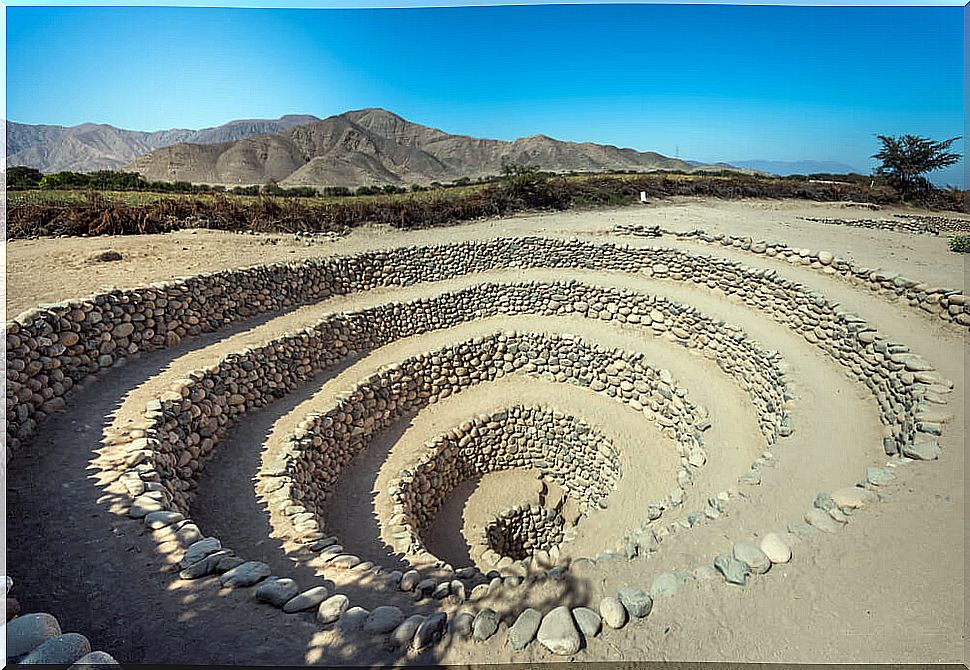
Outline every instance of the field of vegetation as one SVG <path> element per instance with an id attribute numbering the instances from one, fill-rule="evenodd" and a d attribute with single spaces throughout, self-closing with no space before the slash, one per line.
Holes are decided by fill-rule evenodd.
<path id="1" fill-rule="evenodd" d="M 8 239 L 42 236 L 144 234 L 194 227 L 247 232 L 339 232 L 368 223 L 379 223 L 407 229 L 432 227 L 524 211 L 624 205 L 637 202 L 642 191 L 651 199 L 674 196 L 701 196 L 721 198 L 796 198 L 820 201 L 849 201 L 885 204 L 901 202 L 897 191 L 885 184 L 873 183 L 870 177 L 839 175 L 839 180 L 816 177 L 773 178 L 735 173 L 671 173 L 552 175 L 528 166 L 511 165 L 499 178 L 484 183 L 437 186 L 409 192 L 397 187 L 374 194 L 308 195 L 263 187 L 248 195 L 214 191 L 183 193 L 133 188 L 123 190 L 59 187 L 8 190 Z M 936 191 L 932 202 L 921 203 L 935 208 L 966 211 L 966 192 L 952 190 Z"/>

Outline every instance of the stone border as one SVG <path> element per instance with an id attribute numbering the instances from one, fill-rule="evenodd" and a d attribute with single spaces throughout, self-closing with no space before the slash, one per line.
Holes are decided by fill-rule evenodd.
<path id="1" fill-rule="evenodd" d="M 824 217 L 797 217 L 801 220 L 828 225 L 837 225 L 907 233 L 917 235 L 938 235 L 942 232 L 950 232 L 963 233 L 970 232 L 970 221 L 964 221 L 939 217 L 930 217 L 895 214 L 896 220 L 890 219 L 844 219 Z"/>
<path id="2" fill-rule="evenodd" d="M 409 542 L 418 537 L 418 547 L 398 547 L 405 554 L 424 551 L 420 536 L 437 514 L 443 502 L 460 482 L 495 471 L 516 468 L 540 469 L 542 480 L 558 484 L 566 495 L 578 502 L 578 514 L 583 515 L 606 500 L 611 490 L 616 490 L 621 474 L 618 452 L 607 436 L 574 416 L 539 406 L 514 405 L 491 414 L 472 417 L 450 431 L 435 436 L 426 443 L 428 450 L 406 467 L 390 485 L 389 491 L 392 502 L 402 510 L 391 519 L 393 535 Z M 514 558 L 502 563 L 500 553 L 494 551 L 481 559 L 500 571 L 511 567 Z M 527 504 L 525 509 L 512 508 L 492 523 L 530 511 Z M 483 548 L 478 553 L 486 553 L 490 547 L 488 537 L 479 538 Z M 564 497 L 554 507 L 557 514 L 565 501 Z"/>
<path id="3" fill-rule="evenodd" d="M 201 554 L 205 558 L 200 558 L 200 555 L 193 556 L 193 558 L 198 559 L 195 564 L 195 569 L 190 569 L 192 565 L 187 565 L 185 570 L 182 574 L 187 577 L 195 577 L 200 576 L 209 572 L 220 572 L 226 569 L 232 570 L 234 568 L 239 566 L 242 560 L 235 557 L 229 551 L 224 549 L 218 541 L 212 541 L 211 539 L 202 544 L 211 551 L 212 558 L 209 554 Z M 363 565 L 359 558 L 341 553 L 341 548 L 333 543 L 334 538 L 322 538 L 317 541 L 315 548 L 322 549 L 321 553 L 330 557 L 333 561 L 328 561 L 345 568 L 351 568 L 370 569 L 372 564 Z M 277 348 L 272 351 L 264 350 L 260 350 L 256 351 L 250 350 L 242 354 L 243 362 L 241 369 L 238 374 L 245 375 L 251 373 L 257 369 L 256 361 L 264 362 L 274 360 L 278 353 L 278 342 L 266 346 L 271 346 L 275 345 Z M 176 394 L 173 391 L 173 397 L 159 403 L 153 403 L 148 412 L 147 417 L 154 419 L 160 418 L 157 414 L 168 406 L 164 403 L 179 403 L 179 409 L 186 410 L 185 399 L 192 396 L 193 392 L 189 388 L 181 387 Z M 163 518 L 157 516 L 152 518 L 150 523 L 157 524 L 163 523 L 174 518 L 174 523 L 180 525 L 176 532 L 180 534 L 184 526 L 190 529 L 189 537 L 197 538 L 199 536 L 197 528 L 194 528 L 191 523 L 180 518 L 180 514 L 176 512 L 175 515 Z M 763 371 L 759 372 L 756 364 L 754 369 L 748 370 L 744 370 L 743 366 L 733 371 L 738 375 L 745 375 L 747 383 L 742 385 L 747 388 L 759 405 L 761 402 L 758 398 L 758 391 L 751 382 L 751 379 L 761 378 L 760 376 Z M 723 331 L 726 336 L 724 342 L 730 343 L 734 346 L 742 345 L 745 341 L 742 332 L 735 329 L 729 328 Z M 165 503 L 164 496 L 159 497 L 155 495 L 155 503 L 151 502 L 152 498 L 144 499 L 140 500 L 140 505 L 136 505 L 137 509 L 136 514 L 140 514 L 151 509 L 157 504 Z M 682 503 L 684 492 L 682 488 L 676 487 L 679 491 L 679 495 L 669 502 L 661 502 L 654 506 L 661 510 L 668 505 L 677 505 Z M 190 381 L 199 382 L 203 381 L 206 375 L 211 373 L 220 366 L 214 366 L 205 371 L 201 371 L 197 374 L 189 375 Z M 732 370 L 737 363 L 736 356 L 731 359 L 719 359 L 722 368 L 728 370 Z M 228 397 L 230 406 L 234 403 L 242 403 L 241 407 L 244 407 L 248 401 L 244 402 L 239 398 L 245 398 L 245 394 L 234 393 Z M 430 591 L 439 591 L 441 586 L 450 586 L 446 583 L 440 584 L 428 583 L 430 580 L 423 580 L 424 588 Z M 677 317 L 682 317 L 684 313 L 690 315 L 696 311 L 689 308 L 685 308 L 675 303 L 670 303 L 675 311 L 682 310 Z M 773 437 L 777 429 L 779 418 L 768 422 L 775 424 L 771 431 L 766 435 L 770 445 L 774 438 Z M 413 314 L 407 314 L 405 320 L 411 330 L 415 330 L 415 324 L 421 321 L 415 321 Z M 680 329 L 684 331 L 673 335 L 679 340 L 686 338 L 690 341 L 693 337 L 687 330 Z M 618 308 L 615 312 L 609 310 L 605 310 L 600 314 L 599 318 L 605 318 L 617 314 L 621 317 L 623 317 Z M 662 322 L 652 322 L 653 329 L 660 328 L 659 332 L 663 332 L 667 330 L 666 319 Z M 303 538 L 309 541 L 317 539 L 322 533 L 311 530 L 309 535 Z M 502 292 L 507 292 L 509 287 L 506 285 L 499 285 L 493 286 L 489 285 L 488 289 L 497 289 Z M 681 484 L 686 485 L 690 479 L 687 471 L 680 473 L 686 476 L 683 479 L 679 478 Z M 773 367 L 773 362 L 771 357 L 767 357 L 762 364 L 769 368 Z M 710 322 L 714 324 L 714 331 L 712 334 L 717 334 L 717 330 L 725 326 L 719 322 Z M 440 305 L 434 304 L 434 309 L 429 310 L 433 313 L 442 313 Z M 529 294 L 534 294 L 535 284 L 521 286 L 518 288 L 527 288 L 532 289 Z M 653 304 L 663 306 L 667 305 L 667 301 L 661 301 L 657 298 Z M 376 321 L 380 323 L 393 323 L 393 319 L 388 318 L 387 320 L 381 319 Z M 614 292 L 636 296 L 643 298 L 643 296 L 627 291 L 623 292 Z M 697 454 L 690 454 L 690 450 L 685 452 L 682 456 L 686 461 L 689 455 L 697 456 Z M 235 355 L 230 355 L 224 362 L 228 361 L 231 358 L 235 360 L 239 357 Z M 706 344 L 716 341 L 702 338 L 702 342 Z M 418 301 L 414 304 L 424 304 L 429 302 L 433 303 L 436 301 Z M 631 322 L 636 322 L 635 315 L 631 313 L 630 318 Z M 156 512 L 164 514 L 162 508 L 150 513 L 154 514 Z M 342 340 L 337 343 L 341 348 L 345 344 Z M 395 310 L 400 310 L 403 306 L 399 305 L 395 305 Z M 345 354 L 348 352 L 340 348 L 340 353 Z M 745 350 L 741 348 L 734 353 L 740 353 Z M 571 286 L 582 286 L 572 282 Z M 393 370 L 399 369 L 400 366 L 394 366 Z M 175 405 L 171 405 L 170 409 L 175 410 Z M 306 330 L 302 336 L 305 340 L 306 334 Z M 293 512 L 304 513 L 294 509 Z M 390 578 L 395 579 L 393 572 Z M 245 361 L 250 361 L 248 367 Z M 333 348 L 328 348 L 329 351 L 333 351 Z M 334 315 L 338 317 L 347 315 Z M 764 354 L 756 354 L 761 357 Z M 734 359 L 734 363 L 728 362 Z M 634 398 L 631 402 L 637 402 Z M 294 336 L 283 336 L 292 338 Z M 262 366 L 258 368 L 262 371 Z M 605 386 L 602 390 L 607 390 Z M 129 471 L 128 476 L 132 475 Z M 624 389 L 620 390 L 626 393 Z M 699 437 L 699 431 L 696 436 Z"/>
<path id="4" fill-rule="evenodd" d="M 834 309 L 823 297 L 804 290 L 799 284 L 780 279 L 770 271 L 752 270 L 739 264 L 662 249 L 636 250 L 600 245 L 522 237 L 510 251 L 508 239 L 490 243 L 469 243 L 431 249 L 451 251 L 445 257 L 466 263 L 466 272 L 472 267 L 536 267 L 544 265 L 635 271 L 650 262 L 652 276 L 707 284 L 737 296 L 795 330 L 835 358 L 869 386 L 883 410 L 883 421 L 890 429 L 883 440 L 887 453 L 933 453 L 927 442 L 917 442 L 917 434 L 941 434 L 942 423 L 927 419 L 928 403 L 942 402 L 950 387 L 919 358 L 909 354 L 904 346 L 886 342 L 859 318 Z M 57 317 L 70 316 L 66 332 L 59 320 L 47 318 L 51 312 L 8 327 L 8 346 L 15 337 L 11 360 L 23 362 L 8 379 L 8 388 L 16 384 L 8 414 L 13 411 L 15 440 L 23 439 L 33 431 L 33 421 L 55 408 L 43 405 L 69 391 L 56 375 L 40 375 L 41 371 L 61 368 L 61 356 L 67 355 L 69 371 L 93 372 L 88 340 L 80 351 L 68 349 L 81 343 L 67 333 L 77 331 L 74 307 Z M 138 328 L 117 327 L 135 320 L 110 321 L 99 330 L 95 342 L 111 343 L 110 352 L 98 355 L 97 369 L 114 364 L 114 350 L 122 357 L 156 345 L 155 336 L 121 346 Z M 189 567 L 204 562 L 217 564 L 232 557 L 210 549 L 219 541 L 192 542 L 188 558 L 198 558 Z M 426 619 L 415 629 L 417 648 L 440 633 L 446 616 L 441 612 Z M 650 612 L 641 592 L 621 594 L 619 599 L 629 612 Z M 198 320 L 198 316 L 187 314 L 188 334 L 213 326 Z M 118 306 L 128 301 L 111 301 L 108 312 L 131 318 L 131 313 Z M 430 274 L 440 270 L 450 275 L 457 274 L 449 262 L 441 258 Z M 172 526 L 171 515 L 148 520 L 148 525 Z M 287 580 L 273 580 L 263 593 L 279 591 Z M 84 323 L 103 323 L 104 319 L 88 321 L 90 310 L 80 309 Z M 279 296 L 280 292 L 264 288 L 257 294 Z M 429 249 L 409 250 L 420 259 Z M 561 618 L 558 607 L 544 617 Z M 110 356 L 113 362 L 105 366 L 101 356 Z M 182 323 L 168 330 L 178 335 Z M 867 477 L 880 479 L 875 470 Z M 481 254 L 487 249 L 489 253 L 483 262 Z M 153 328 L 145 325 L 142 335 Z M 395 253 L 381 254 L 385 260 Z M 25 385 L 30 394 L 20 393 Z M 159 510 L 160 514 L 179 515 Z"/>
<path id="5" fill-rule="evenodd" d="M 917 308 L 926 314 L 970 329 L 970 304 L 961 290 L 933 286 L 894 273 L 863 267 L 841 258 L 830 252 L 796 248 L 780 243 L 767 242 L 750 238 L 717 234 L 712 235 L 700 230 L 694 230 L 684 233 L 669 231 L 663 232 L 679 239 L 696 239 L 710 244 L 717 243 L 761 255 L 776 257 L 794 264 L 804 265 L 823 273 L 838 276 L 857 286 L 864 286 L 894 301 L 905 300 L 910 307 Z"/>
<path id="6" fill-rule="evenodd" d="M 514 374 L 554 379 L 558 383 L 571 383 L 613 397 L 641 412 L 653 414 L 663 434 L 676 440 L 688 454 L 702 449 L 696 437 L 697 414 L 685 391 L 662 379 L 659 372 L 644 364 L 642 355 L 588 344 L 580 338 L 529 333 L 501 333 L 461 343 L 402 361 L 394 369 L 365 379 L 325 413 L 308 416 L 285 450 L 285 465 L 277 470 L 280 485 L 265 498 L 270 506 L 308 517 L 295 516 L 297 539 L 322 533 L 322 518 L 332 485 L 340 478 L 341 468 L 368 445 L 371 437 L 381 432 L 402 416 L 482 382 Z M 419 555 L 423 549 L 418 530 L 405 520 L 400 544 L 392 548 L 400 554 Z M 573 478 L 595 482 L 597 475 L 582 463 Z M 614 370 L 615 381 L 599 382 L 591 370 Z M 395 513 L 409 515 L 410 501 L 404 498 Z M 593 503 L 599 503 L 609 486 L 598 486 Z M 682 478 L 692 478 L 692 469 L 682 468 Z M 467 363 L 473 358 L 479 361 L 474 367 Z M 460 370 L 470 371 L 463 380 Z M 427 455 L 429 459 L 436 457 L 439 452 Z"/>
<path id="7" fill-rule="evenodd" d="M 82 670 L 95 665 L 102 667 L 119 666 L 118 662 L 104 651 L 92 651 L 90 640 L 78 633 L 62 633 L 62 628 L 57 618 L 47 613 L 20 613 L 20 603 L 8 596 L 13 586 L 13 580 L 6 575 L 4 588 L 7 599 L 7 618 L 5 622 L 5 661 L 11 665 L 23 664 L 28 665 L 41 664 L 49 666 L 58 665 L 73 670 Z"/>

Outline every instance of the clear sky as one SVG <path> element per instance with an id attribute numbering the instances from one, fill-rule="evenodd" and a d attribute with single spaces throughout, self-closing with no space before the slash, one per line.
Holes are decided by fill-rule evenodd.
<path id="1" fill-rule="evenodd" d="M 411 120 L 451 132 L 504 139 L 542 133 L 561 139 L 608 143 L 704 161 L 757 159 L 838 161 L 868 172 L 878 146 L 873 134 L 913 133 L 941 139 L 964 134 L 964 7 L 807 7 L 620 4 L 388 9 L 252 9 L 153 7 L 8 7 L 7 12 L 7 116 L 16 122 L 70 125 L 91 121 L 140 130 L 218 125 L 231 119 L 309 113 L 322 117 L 361 107 L 385 107 Z M 963 184 L 962 165 L 939 174 L 939 183 Z"/>

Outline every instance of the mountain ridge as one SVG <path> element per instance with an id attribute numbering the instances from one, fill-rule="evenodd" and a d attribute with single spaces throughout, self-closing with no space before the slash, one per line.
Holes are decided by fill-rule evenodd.
<path id="1" fill-rule="evenodd" d="M 32 166 L 44 172 L 72 171 L 83 172 L 122 168 L 140 156 L 158 148 L 191 141 L 206 143 L 237 140 L 259 134 L 270 134 L 298 125 L 309 123 L 320 119 L 311 115 L 288 114 L 276 119 L 237 119 L 218 126 L 194 130 L 179 128 L 150 131 L 129 130 L 101 123 L 84 123 L 73 126 L 63 126 L 47 124 L 24 124 L 7 120 L 7 166 Z"/>
<path id="2" fill-rule="evenodd" d="M 760 171 L 781 176 L 787 176 L 795 174 L 808 174 L 827 173 L 832 174 L 863 173 L 867 172 L 838 161 L 813 160 L 787 161 L 760 159 L 747 159 L 749 160 L 731 161 L 731 165 Z"/>
<path id="3" fill-rule="evenodd" d="M 695 165 L 657 153 L 586 142 L 566 142 L 540 134 L 509 141 L 453 134 L 406 120 L 395 113 L 378 108 L 353 110 L 273 134 L 249 137 L 234 142 L 204 145 L 183 143 L 157 149 L 136 159 L 124 169 L 141 173 L 149 180 L 205 182 L 230 186 L 276 182 L 283 186 L 363 186 L 391 184 L 407 185 L 480 178 L 500 173 L 506 163 L 528 163 L 556 172 L 602 172 L 612 170 L 648 171 L 662 169 L 693 171 L 716 168 Z"/>

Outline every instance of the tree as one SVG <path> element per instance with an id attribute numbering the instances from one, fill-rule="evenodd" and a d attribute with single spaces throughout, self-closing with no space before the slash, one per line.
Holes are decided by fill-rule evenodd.
<path id="1" fill-rule="evenodd" d="M 9 167 L 7 174 L 7 188 L 12 189 L 25 189 L 38 187 L 43 175 L 40 171 L 32 167 L 20 166 Z"/>
<path id="2" fill-rule="evenodd" d="M 924 174 L 958 163 L 961 158 L 961 154 L 949 151 L 952 144 L 961 137 L 940 141 L 912 135 L 892 136 L 876 135 L 882 145 L 882 149 L 872 157 L 883 162 L 874 172 L 878 175 L 886 177 L 889 184 L 898 191 L 901 197 L 905 199 L 922 196 L 934 189 Z"/>
<path id="3" fill-rule="evenodd" d="M 549 173 L 541 171 L 539 166 L 513 163 L 503 165 L 501 180 L 497 192 L 504 201 L 527 207 L 543 207 L 564 208 L 568 206 L 570 197 L 564 183 L 561 179 L 555 184 L 551 182 Z"/>
<path id="4" fill-rule="evenodd" d="M 86 174 L 68 171 L 59 172 L 45 175 L 40 181 L 38 186 L 42 189 L 71 189 L 86 188 L 90 185 Z"/>

